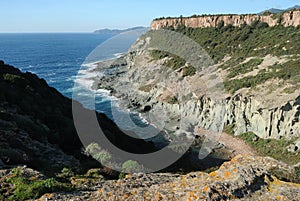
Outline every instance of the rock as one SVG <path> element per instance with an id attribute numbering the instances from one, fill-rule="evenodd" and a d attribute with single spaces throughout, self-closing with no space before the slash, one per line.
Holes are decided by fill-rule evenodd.
<path id="1" fill-rule="evenodd" d="M 167 200 L 244 200 L 275 200 L 280 197 L 283 200 L 296 200 L 300 195 L 300 185 L 293 183 L 280 181 L 272 174 L 274 169 L 294 175 L 294 168 L 268 157 L 246 156 L 238 155 L 229 162 L 224 163 L 218 170 L 210 173 L 194 172 L 184 175 L 176 175 L 156 173 L 157 174 L 146 174 L 141 177 L 140 175 L 134 175 L 123 180 L 119 180 L 115 182 L 110 181 L 106 183 L 96 192 L 91 197 L 96 200 L 158 200 L 162 199 Z M 284 179 L 290 179 L 286 177 Z"/>
<path id="2" fill-rule="evenodd" d="M 256 136 L 252 138 L 252 141 L 255 142 L 259 140 L 260 139 Z"/>
<path id="3" fill-rule="evenodd" d="M 295 143 L 295 145 L 298 151 L 300 148 L 300 137 Z"/>
<path id="4" fill-rule="evenodd" d="M 288 146 L 287 149 L 288 151 L 293 153 L 297 151 L 298 149 L 298 147 L 296 145 L 292 144 Z"/>
<path id="5" fill-rule="evenodd" d="M 187 27 L 196 28 L 217 27 L 219 23 L 223 22 L 225 26 L 230 24 L 234 26 L 240 26 L 244 24 L 251 25 L 254 21 L 258 20 L 266 23 L 270 26 L 276 26 L 279 22 L 279 18 L 273 14 L 267 15 L 257 15 L 251 14 L 249 15 L 222 15 L 214 16 L 214 15 L 194 17 L 182 18 L 158 19 L 151 22 L 150 29 L 152 30 L 156 30 L 160 29 L 164 27 L 173 27 L 176 29 L 182 25 Z M 298 10 L 296 11 L 288 11 L 283 13 L 281 23 L 284 27 L 291 26 L 296 26 L 300 25 L 300 11 Z"/>

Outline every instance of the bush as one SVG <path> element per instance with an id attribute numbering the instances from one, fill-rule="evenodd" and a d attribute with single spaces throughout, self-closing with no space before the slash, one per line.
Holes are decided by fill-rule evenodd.
<path id="1" fill-rule="evenodd" d="M 186 61 L 182 58 L 178 56 L 168 52 L 159 50 L 151 50 L 150 53 L 153 60 L 159 60 L 165 58 L 170 57 L 170 59 L 164 63 L 164 65 L 174 70 L 175 70 L 185 65 Z"/>
<path id="2" fill-rule="evenodd" d="M 108 151 L 104 150 L 102 150 L 100 146 L 96 143 L 92 143 L 86 148 L 85 152 L 86 154 L 91 156 L 102 164 L 104 165 L 110 161 L 112 157 L 110 153 Z"/>
<path id="3" fill-rule="evenodd" d="M 125 162 L 122 165 L 122 172 L 125 172 L 132 173 L 141 171 L 141 167 L 139 163 L 135 161 L 131 160 L 129 160 Z"/>
<path id="4" fill-rule="evenodd" d="M 75 175 L 73 171 L 70 169 L 65 167 L 61 170 L 61 174 L 60 172 L 57 176 L 61 178 L 69 178 Z"/>
<path id="5" fill-rule="evenodd" d="M 187 66 L 189 67 L 184 67 L 183 70 L 183 77 L 190 76 L 192 76 L 196 74 L 196 69 L 192 66 Z"/>
<path id="6" fill-rule="evenodd" d="M 262 139 L 257 137 L 254 133 L 250 132 L 242 134 L 238 136 L 245 141 L 250 145 L 261 155 L 265 156 L 269 156 L 276 159 L 284 162 L 290 164 L 296 164 L 300 162 L 300 159 L 298 155 L 299 153 L 299 149 L 298 151 L 294 153 L 288 152 L 286 147 L 290 144 L 291 144 L 291 141 L 286 140 L 282 139 L 278 140 L 274 139 Z M 254 137 L 255 138 L 259 139 L 257 141 L 253 141 Z"/>
<path id="7" fill-rule="evenodd" d="M 171 104 L 178 104 L 179 103 L 177 97 L 175 96 L 171 97 L 168 97 L 168 103 Z"/>
<path id="8" fill-rule="evenodd" d="M 108 152 L 104 150 L 102 150 L 98 153 L 94 153 L 94 155 L 92 155 L 93 157 L 94 158 L 102 164 L 104 165 L 108 163 L 112 158 L 111 154 Z"/>
<path id="9" fill-rule="evenodd" d="M 50 193 L 60 191 L 70 191 L 73 189 L 70 185 L 56 181 L 54 178 L 50 178 L 45 180 L 31 180 L 24 177 L 19 171 L 15 171 L 15 174 L 11 177 L 6 180 L 6 182 L 13 184 L 13 195 L 9 196 L 9 200 L 21 200 L 36 199 L 40 197 L 44 194 L 46 193 Z"/>

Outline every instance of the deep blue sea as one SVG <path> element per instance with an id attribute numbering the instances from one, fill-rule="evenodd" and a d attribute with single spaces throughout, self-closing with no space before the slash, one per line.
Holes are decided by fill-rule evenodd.
<path id="1" fill-rule="evenodd" d="M 28 71 L 35 73 L 41 78 L 45 79 L 49 85 L 59 90 L 61 93 L 70 98 L 72 97 L 73 78 L 76 76 L 81 65 L 92 51 L 108 39 L 112 37 L 111 35 L 87 34 L 0 34 L 0 59 L 5 61 L 5 63 L 15 66 L 25 72 Z M 109 57 L 113 55 L 105 55 L 101 58 Z"/>
<path id="2" fill-rule="evenodd" d="M 142 33 L 132 33 L 114 36 L 110 35 L 94 34 L 76 34 L 72 33 L 60 34 L 54 34 L 0 34 L 0 59 L 24 72 L 28 71 L 36 74 L 41 78 L 45 79 L 49 85 L 55 88 L 67 97 L 72 98 L 73 94 L 74 81 L 79 71 L 87 67 L 83 64 L 91 63 L 113 58 L 119 53 L 125 53 Z M 110 98 L 106 96 L 105 97 L 98 94 L 95 101 L 95 105 L 91 106 L 81 101 L 86 108 L 92 108 L 104 113 L 109 117 L 114 120 L 114 118 L 111 113 L 112 102 Z M 144 122 L 138 114 L 129 113 L 134 122 L 143 126 Z M 124 125 L 129 125 L 125 120 L 127 115 L 124 115 Z"/>

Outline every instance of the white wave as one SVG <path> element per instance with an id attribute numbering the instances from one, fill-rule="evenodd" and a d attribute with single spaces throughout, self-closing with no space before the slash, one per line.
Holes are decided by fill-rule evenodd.
<path id="1" fill-rule="evenodd" d="M 126 53 L 126 52 L 122 53 L 115 53 L 114 56 L 115 58 L 119 58 L 124 56 Z"/>
<path id="2" fill-rule="evenodd" d="M 91 90 L 94 82 L 94 80 L 90 79 L 81 78 L 77 78 L 74 82 L 78 84 L 87 89 Z"/>

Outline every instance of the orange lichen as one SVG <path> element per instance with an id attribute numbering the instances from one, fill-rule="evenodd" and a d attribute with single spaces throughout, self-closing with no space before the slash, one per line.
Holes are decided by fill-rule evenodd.
<path id="1" fill-rule="evenodd" d="M 236 162 L 237 161 L 235 157 L 231 159 L 231 162 Z"/>
<path id="2" fill-rule="evenodd" d="M 231 173 L 227 171 L 224 173 L 225 180 L 226 179 L 228 179 L 230 177 Z"/>
<path id="3" fill-rule="evenodd" d="M 281 196 L 276 196 L 276 198 L 277 200 L 281 200 Z"/>
<path id="4" fill-rule="evenodd" d="M 47 193 L 42 196 L 45 198 L 51 199 L 53 196 L 53 194 Z"/>
<path id="5" fill-rule="evenodd" d="M 238 171 L 237 168 L 234 168 L 233 171 L 235 173 Z"/>
<path id="6" fill-rule="evenodd" d="M 198 197 L 193 193 L 195 192 L 191 192 L 190 191 L 188 200 L 192 200 L 190 201 L 194 200 L 198 200 Z"/>
<path id="7" fill-rule="evenodd" d="M 214 171 L 210 173 L 209 174 L 210 177 L 215 177 L 217 174 L 218 173 Z"/>
<path id="8" fill-rule="evenodd" d="M 211 187 L 205 186 L 203 189 L 204 192 L 208 192 L 210 188 Z"/>

